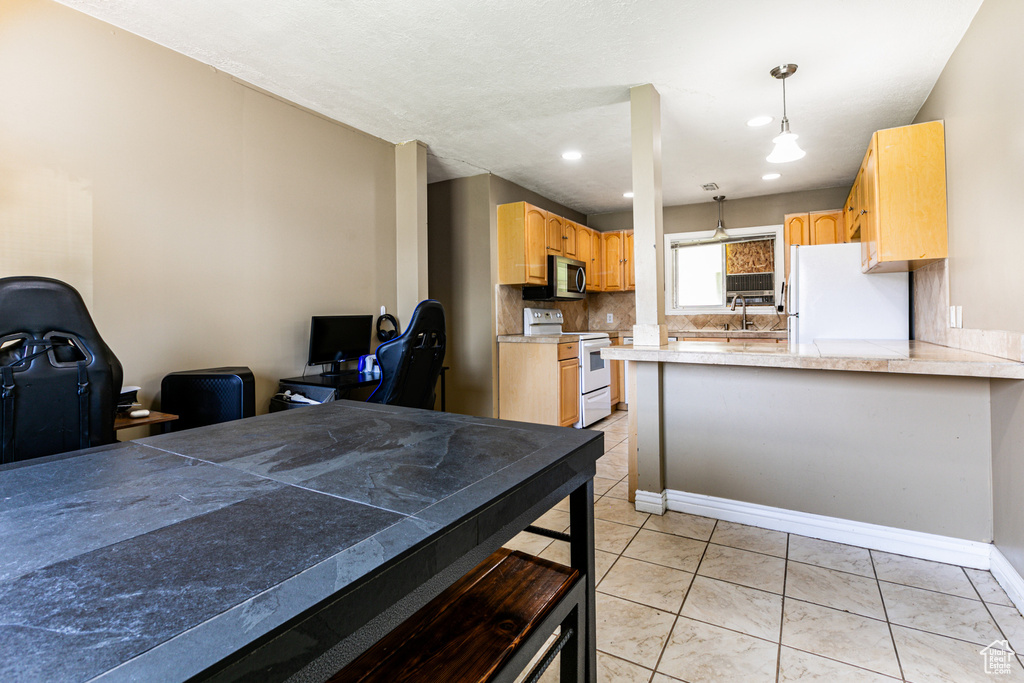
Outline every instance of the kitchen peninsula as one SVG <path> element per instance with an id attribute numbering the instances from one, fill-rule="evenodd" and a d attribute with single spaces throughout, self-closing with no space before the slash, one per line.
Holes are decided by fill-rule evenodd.
<path id="1" fill-rule="evenodd" d="M 788 530 L 898 552 L 912 542 L 919 556 L 987 567 L 989 544 L 993 537 L 993 490 L 1002 484 L 994 472 L 1019 453 L 1024 435 L 1024 363 L 920 342 L 819 341 L 815 344 L 679 342 L 656 348 L 611 347 L 602 351 L 603 358 L 630 361 L 634 419 L 630 480 L 636 483 L 637 508 L 658 513 L 666 508 Z"/>
<path id="2" fill-rule="evenodd" d="M 325 680 L 568 494 L 570 498 L 573 564 L 585 582 L 586 605 L 578 632 L 594 667 L 592 478 L 603 447 L 601 434 L 344 400 L 0 467 L 0 680 L 107 681 L 282 680 L 297 674 L 306 681 Z"/>

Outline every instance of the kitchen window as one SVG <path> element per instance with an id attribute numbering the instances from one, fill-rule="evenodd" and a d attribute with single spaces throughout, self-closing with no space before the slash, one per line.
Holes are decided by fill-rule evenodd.
<path id="1" fill-rule="evenodd" d="M 665 234 L 666 280 L 666 314 L 726 313 L 738 293 L 747 301 L 748 310 L 752 313 L 775 313 L 775 304 L 781 301 L 782 271 L 784 252 L 783 225 L 726 230 L 727 240 L 711 241 L 714 231 Z"/>

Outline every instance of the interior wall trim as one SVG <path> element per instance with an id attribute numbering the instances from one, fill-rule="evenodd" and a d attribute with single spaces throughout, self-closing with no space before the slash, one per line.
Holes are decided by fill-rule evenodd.
<path id="1" fill-rule="evenodd" d="M 635 492 L 635 507 L 636 511 L 661 515 L 667 510 L 667 491 L 657 493 L 638 489 Z"/>
<path id="2" fill-rule="evenodd" d="M 790 510 L 675 490 L 666 490 L 665 494 L 668 510 L 688 513 L 726 521 L 744 524 L 928 560 L 987 570 L 992 566 L 993 544 L 890 527 Z M 1018 595 L 1024 597 L 1024 581 L 1017 576 L 1019 583 Z M 637 509 L 640 510 L 641 491 L 637 491 Z M 1005 569 L 1013 570 L 1004 557 Z M 999 583 L 1003 586 L 1003 580 L 996 576 Z M 1017 605 L 1017 599 L 1010 597 Z"/>
<path id="3" fill-rule="evenodd" d="M 993 576 L 1004 590 L 1019 611 L 1024 611 L 1024 579 L 995 545 L 992 545 L 990 570 Z"/>

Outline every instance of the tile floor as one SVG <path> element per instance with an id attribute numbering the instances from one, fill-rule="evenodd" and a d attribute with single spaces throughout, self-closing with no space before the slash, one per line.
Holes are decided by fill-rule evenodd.
<path id="1" fill-rule="evenodd" d="M 991 681 L 1024 681 L 1024 668 L 1016 657 L 1004 657 L 1007 673 L 987 674 L 982 648 L 1004 639 L 1014 651 L 1024 653 L 1024 620 L 989 573 L 675 512 L 660 516 L 638 513 L 626 499 L 626 413 L 620 411 L 593 427 L 605 432 L 606 455 L 598 462 L 595 485 L 598 651 L 599 682 L 658 683 L 825 681 L 877 682 L 906 680 L 913 683 Z M 567 564 L 568 545 L 524 532 L 508 546 Z M 561 531 L 569 526 L 566 500 L 541 517 L 538 524 Z M 557 666 L 552 666 L 542 681 L 557 681 Z"/>

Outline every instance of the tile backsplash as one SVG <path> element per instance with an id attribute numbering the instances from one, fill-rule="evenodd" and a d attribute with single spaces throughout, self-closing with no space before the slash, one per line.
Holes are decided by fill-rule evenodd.
<path id="1" fill-rule="evenodd" d="M 588 331 L 589 322 L 588 303 L 586 299 L 578 301 L 568 301 L 546 302 L 524 301 L 522 297 L 522 287 L 514 285 L 495 285 L 497 321 L 496 330 L 497 336 L 506 335 L 523 334 L 523 311 L 525 307 L 542 308 L 555 308 L 561 310 L 563 315 L 563 331 L 570 332 Z"/>
<path id="2" fill-rule="evenodd" d="M 589 294 L 589 330 L 600 331 L 631 330 L 635 322 L 635 292 L 608 292 Z M 666 316 L 666 325 L 670 333 L 703 330 L 725 330 L 725 324 L 731 330 L 741 329 L 742 312 L 725 314 L 675 315 Z M 757 331 L 785 330 L 785 321 L 777 316 L 748 316 L 748 321 L 752 323 Z M 610 312 L 613 316 L 613 323 L 607 323 L 607 316 Z"/>
<path id="3" fill-rule="evenodd" d="M 914 337 L 919 340 L 946 346 L 1010 359 L 1019 362 L 1024 360 L 1024 335 L 1007 331 L 949 327 L 948 316 L 950 302 L 949 291 L 948 261 L 944 259 L 916 270 L 912 273 L 914 288 Z"/>

